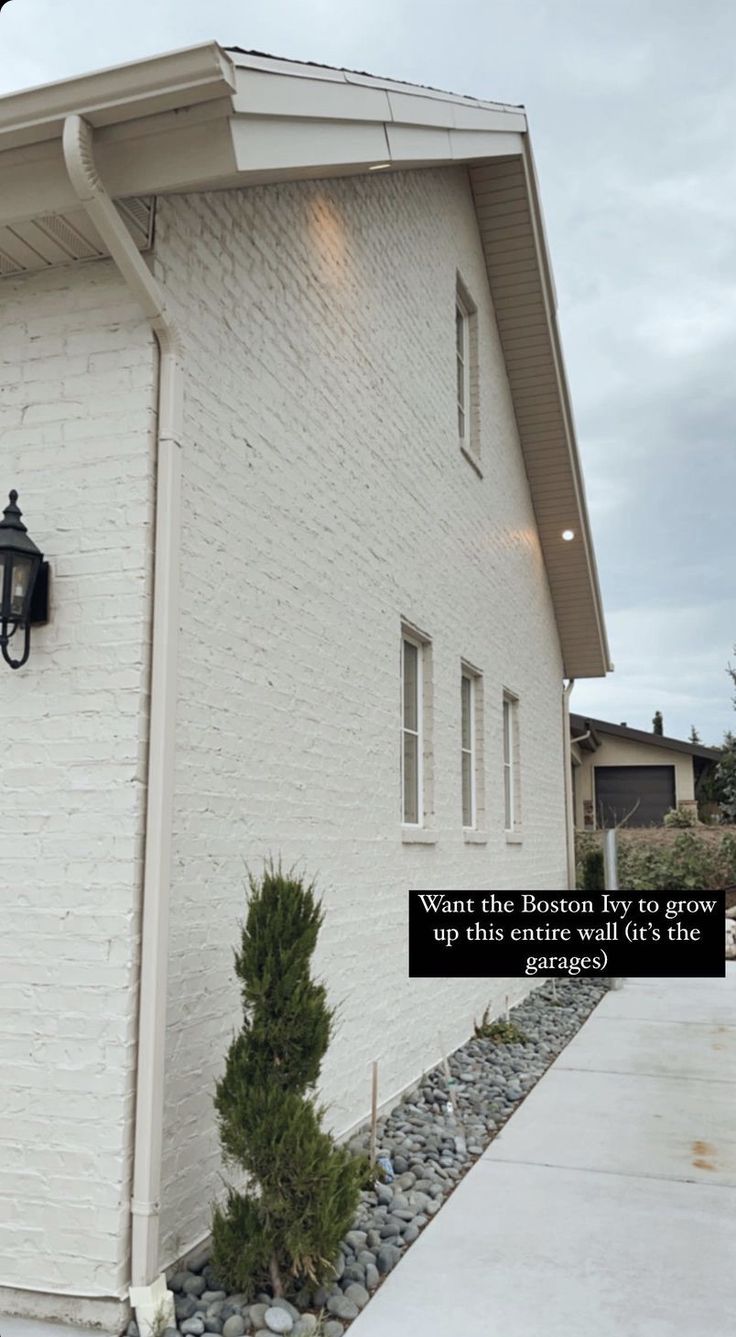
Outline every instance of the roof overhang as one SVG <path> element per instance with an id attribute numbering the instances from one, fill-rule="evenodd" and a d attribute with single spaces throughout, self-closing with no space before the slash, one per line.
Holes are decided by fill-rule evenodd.
<path id="1" fill-rule="evenodd" d="M 108 190 L 130 217 L 145 220 L 150 195 L 364 173 L 380 165 L 391 171 L 460 164 L 469 170 L 489 279 L 559 634 L 565 674 L 570 677 L 603 676 L 610 667 L 600 593 L 557 322 L 555 295 L 526 117 L 523 109 L 331 68 L 290 62 L 208 44 L 0 98 L 0 273 L 18 273 L 105 254 L 80 209 L 64 168 L 61 135 L 65 116 L 75 111 L 94 126 L 96 162 Z M 151 236 L 140 226 L 137 241 L 143 250 Z M 562 542 L 562 530 L 573 530 L 574 542 Z"/>
<path id="2" fill-rule="evenodd" d="M 695 759 L 708 763 L 717 761 L 722 755 L 721 750 L 706 747 L 701 744 L 657 734 L 634 728 L 624 724 L 616 724 L 575 714 L 570 714 L 570 729 L 573 739 L 587 733 L 599 747 L 606 736 L 613 737 L 651 746 L 653 749 L 679 752 L 691 755 Z"/>

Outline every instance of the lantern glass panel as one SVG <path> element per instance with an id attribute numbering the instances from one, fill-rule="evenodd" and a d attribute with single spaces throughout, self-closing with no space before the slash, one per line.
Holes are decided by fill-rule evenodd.
<path id="1" fill-rule="evenodd" d="M 14 554 L 12 560 L 10 587 L 10 608 L 9 615 L 12 620 L 25 621 L 32 591 L 34 569 L 37 564 L 33 557 Z"/>

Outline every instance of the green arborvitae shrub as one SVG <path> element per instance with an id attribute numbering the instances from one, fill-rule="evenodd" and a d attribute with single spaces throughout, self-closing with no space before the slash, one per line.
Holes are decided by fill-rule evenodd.
<path id="1" fill-rule="evenodd" d="M 229 1189 L 225 1206 L 215 1208 L 213 1223 L 213 1263 L 217 1276 L 237 1291 L 253 1294 L 269 1283 L 275 1296 L 307 1280 L 315 1284 L 329 1278 L 342 1241 L 356 1214 L 366 1166 L 320 1127 L 324 1111 L 317 1105 L 315 1091 L 321 1063 L 332 1034 L 334 1015 L 327 1003 L 325 987 L 310 977 L 310 965 L 324 914 L 313 887 L 269 864 L 260 880 L 251 877 L 249 907 L 235 961 L 241 987 L 244 1021 L 229 1049 L 224 1076 L 216 1085 L 215 1103 L 222 1146 L 227 1162 L 238 1166 L 248 1176 L 245 1190 Z"/>

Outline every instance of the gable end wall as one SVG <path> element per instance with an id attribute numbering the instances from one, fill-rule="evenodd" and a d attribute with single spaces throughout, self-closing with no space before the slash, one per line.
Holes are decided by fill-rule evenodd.
<path id="1" fill-rule="evenodd" d="M 371 1060 L 379 1059 L 381 1099 L 392 1097 L 469 1036 L 474 1016 L 526 991 L 523 981 L 408 981 L 405 974 L 406 891 L 410 887 L 556 889 L 566 886 L 560 650 L 498 338 L 467 174 L 450 169 L 165 198 L 159 202 L 155 264 L 185 338 L 182 597 L 170 954 L 161 1263 L 166 1265 L 206 1235 L 221 1168 L 212 1104 L 213 1084 L 239 1016 L 232 952 L 244 907 L 244 875 L 269 853 L 316 876 L 328 909 L 316 964 L 338 1009 L 337 1034 L 322 1073 L 332 1127 L 343 1133 L 368 1114 Z M 433 845 L 402 844 L 399 815 L 400 625 L 403 616 L 433 637 Z M 484 672 L 487 844 L 467 844 L 461 830 L 459 726 L 461 656 Z M 477 305 L 482 479 L 458 450 L 455 398 L 454 302 L 457 271 Z M 503 830 L 501 703 L 504 686 L 520 695 L 523 844 L 508 845 Z"/>

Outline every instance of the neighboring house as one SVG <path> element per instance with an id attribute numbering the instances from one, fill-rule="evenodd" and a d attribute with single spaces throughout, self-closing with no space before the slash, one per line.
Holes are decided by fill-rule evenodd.
<path id="1" fill-rule="evenodd" d="M 720 752 L 704 746 L 571 713 L 570 722 L 575 825 L 579 830 L 609 827 L 624 822 L 628 826 L 661 825 L 665 814 L 676 807 L 697 807 L 697 790 L 701 777 L 719 760 Z"/>
<path id="2" fill-rule="evenodd" d="M 470 1032 L 473 1015 L 524 995 L 525 980 L 407 980 L 405 943 L 408 887 L 560 890 L 569 885 L 569 735 L 563 677 L 603 676 L 610 665 L 555 313 L 555 300 L 524 110 L 359 75 L 207 45 L 0 99 L 0 261 L 3 488 L 17 487 L 28 530 L 52 564 L 51 613 L 20 672 L 0 666 L 3 749 L 3 924 L 0 1152 L 0 1311 L 120 1327 L 132 1291 L 143 1326 L 158 1304 L 162 1270 L 206 1239 L 221 1167 L 211 1091 L 241 1009 L 231 956 L 244 906 L 244 875 L 271 853 L 317 877 L 328 911 L 317 963 L 340 1015 L 322 1086 L 334 1129 L 345 1134 L 368 1115 L 371 1059 L 380 1059 L 381 1099 L 392 1100 Z"/>

